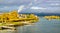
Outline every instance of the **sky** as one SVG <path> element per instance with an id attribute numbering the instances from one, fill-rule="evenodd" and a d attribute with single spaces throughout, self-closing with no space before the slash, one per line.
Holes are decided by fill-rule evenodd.
<path id="1" fill-rule="evenodd" d="M 18 12 L 25 13 L 60 13 L 60 0 L 0 0 L 0 12 L 8 12 L 13 10 L 17 10 Z"/>

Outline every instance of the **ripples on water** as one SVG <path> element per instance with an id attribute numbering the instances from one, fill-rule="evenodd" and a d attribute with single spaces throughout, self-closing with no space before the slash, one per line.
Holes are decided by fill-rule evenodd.
<path id="1" fill-rule="evenodd" d="M 0 33 L 60 33 L 60 21 L 58 20 L 53 20 L 49 21 L 45 19 L 42 17 L 41 16 L 39 22 L 35 23 L 34 25 L 26 26 L 20 26 L 15 28 L 18 30 L 12 31 L 13 30 L 9 31 L 0 31 Z"/>

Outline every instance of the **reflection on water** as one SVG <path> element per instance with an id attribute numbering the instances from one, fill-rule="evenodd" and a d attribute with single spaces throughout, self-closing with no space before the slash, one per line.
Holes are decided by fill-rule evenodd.
<path id="1" fill-rule="evenodd" d="M 0 31 L 0 33 L 60 33 L 60 21 L 58 20 L 53 20 L 49 21 L 45 19 L 42 17 L 41 16 L 39 22 L 35 23 L 34 25 L 28 26 L 22 26 L 16 27 L 18 29 L 14 31 Z"/>
<path id="2" fill-rule="evenodd" d="M 0 33 L 15 33 L 15 31 L 13 30 L 0 30 Z"/>

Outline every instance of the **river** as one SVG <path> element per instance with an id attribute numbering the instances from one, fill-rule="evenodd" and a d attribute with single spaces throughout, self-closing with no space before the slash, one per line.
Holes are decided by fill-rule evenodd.
<path id="1" fill-rule="evenodd" d="M 39 21 L 33 25 L 29 25 L 16 27 L 17 30 L 11 31 L 13 30 L 7 31 L 9 30 L 4 30 L 0 31 L 0 33 L 60 33 L 60 20 L 53 20 L 49 21 L 42 17 L 39 17 Z"/>

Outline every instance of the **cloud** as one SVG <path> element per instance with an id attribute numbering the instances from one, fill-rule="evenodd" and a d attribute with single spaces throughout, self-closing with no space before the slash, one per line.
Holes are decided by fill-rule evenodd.
<path id="1" fill-rule="evenodd" d="M 10 8 L 9 6 L 4 6 L 0 8 L 0 10 L 4 10 Z"/>
<path id="2" fill-rule="evenodd" d="M 39 0 L 34 0 L 37 1 Z"/>
<path id="3" fill-rule="evenodd" d="M 14 0 L 10 0 L 9 2 L 8 0 L 8 4 L 11 4 L 15 2 Z"/>
<path id="4" fill-rule="evenodd" d="M 60 2 L 60 0 L 48 0 L 45 2 Z"/>
<path id="5" fill-rule="evenodd" d="M 60 6 L 59 6 L 60 5 L 60 0 L 57 1 L 57 0 L 55 1 L 55 0 L 46 0 L 46 1 L 45 0 L 0 0 L 0 11 L 5 11 L 6 10 L 10 11 L 10 10 L 16 10 L 17 8 L 18 12 L 21 12 L 22 11 L 22 12 L 25 11 L 25 12 L 54 12 L 55 13 L 55 10 L 56 12 L 60 12 Z M 26 11 L 27 9 L 28 11 Z M 58 7 L 57 6 L 58 6 Z M 59 7 L 59 8 L 58 8 Z M 24 9 L 24 10 L 23 9 Z"/>
<path id="6" fill-rule="evenodd" d="M 33 0 L 0 0 L 0 5 L 16 5 L 27 4 L 31 2 Z"/>
<path id="7" fill-rule="evenodd" d="M 60 5 L 59 3 L 52 3 L 49 5 L 55 5 L 53 6 L 57 5 Z"/>
<path id="8" fill-rule="evenodd" d="M 32 9 L 39 10 L 37 9 L 44 10 L 48 8 L 40 7 L 33 7 L 29 8 Z"/>
<path id="9" fill-rule="evenodd" d="M 29 5 L 29 6 L 33 5 L 32 1 Z"/>
<path id="10" fill-rule="evenodd" d="M 0 5 L 0 11 L 4 11 L 2 12 L 7 11 L 8 11 L 8 12 L 13 10 L 17 10 L 18 8 L 18 6 L 5 6 L 1 7 Z"/>

